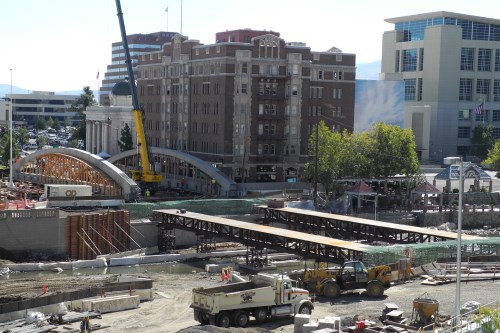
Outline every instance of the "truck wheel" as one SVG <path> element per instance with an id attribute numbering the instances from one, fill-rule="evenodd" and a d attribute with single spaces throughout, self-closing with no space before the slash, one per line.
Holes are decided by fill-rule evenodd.
<path id="1" fill-rule="evenodd" d="M 309 305 L 305 304 L 304 304 L 299 308 L 299 312 L 297 313 L 304 314 L 311 314 L 312 312 L 312 311 Z"/>
<path id="2" fill-rule="evenodd" d="M 247 312 L 245 311 L 236 311 L 233 316 L 233 321 L 236 327 L 246 327 L 248 324 L 249 320 L 249 316 Z"/>
<path id="3" fill-rule="evenodd" d="M 205 325 L 209 324 L 209 320 L 208 316 L 205 316 L 203 312 L 199 311 L 201 312 L 198 312 L 197 319 L 200 324 Z"/>
<path id="4" fill-rule="evenodd" d="M 383 285 L 380 281 L 376 280 L 374 281 L 370 281 L 367 286 L 367 289 L 366 287 L 369 296 L 372 297 L 381 297 L 384 293 L 384 289 Z"/>
<path id="5" fill-rule="evenodd" d="M 216 325 L 220 327 L 226 328 L 230 326 L 231 319 L 228 313 L 226 312 L 221 312 L 217 317 L 216 321 Z"/>
<path id="6" fill-rule="evenodd" d="M 257 308 L 254 312 L 254 317 L 255 317 L 257 322 L 259 323 L 263 323 L 267 318 L 267 312 L 266 308 L 260 307 L 262 308 Z"/>
<path id="7" fill-rule="evenodd" d="M 325 284 L 323 288 L 323 295 L 329 298 L 335 298 L 339 296 L 341 291 L 339 286 L 338 283 L 331 281 Z"/>

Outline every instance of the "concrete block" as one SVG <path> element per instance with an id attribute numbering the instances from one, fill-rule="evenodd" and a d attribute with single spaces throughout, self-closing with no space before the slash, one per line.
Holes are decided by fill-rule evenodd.
<path id="1" fill-rule="evenodd" d="M 324 329 L 335 329 L 335 322 L 333 319 L 329 318 L 323 318 L 318 320 L 318 328 L 319 330 Z"/>
<path id="2" fill-rule="evenodd" d="M 313 333 L 332 333 L 337 332 L 337 331 L 331 328 L 322 328 L 324 329 L 320 329 L 313 331 L 311 332 Z"/>
<path id="3" fill-rule="evenodd" d="M 205 265 L 205 271 L 208 273 L 220 273 L 222 268 L 222 266 L 218 264 L 209 264 Z"/>
<path id="4" fill-rule="evenodd" d="M 309 314 L 296 314 L 294 317 L 294 333 L 302 333 L 303 331 L 303 325 L 309 323 L 311 315 Z"/>
<path id="5" fill-rule="evenodd" d="M 411 268 L 411 272 L 413 276 L 419 276 L 423 274 L 424 274 L 424 272 L 422 268 L 420 267 L 413 267 L 415 268 Z"/>
<path id="6" fill-rule="evenodd" d="M 432 270 L 435 270 L 435 268 L 433 264 L 431 263 L 427 263 L 429 264 L 425 264 L 420 267 L 422 268 L 424 272 L 428 272 Z"/>
<path id="7" fill-rule="evenodd" d="M 310 322 L 308 323 L 303 325 L 302 330 L 303 333 L 312 333 L 312 332 L 317 330 L 318 328 L 318 322 Z"/>
<path id="8" fill-rule="evenodd" d="M 120 296 L 105 298 L 86 300 L 82 301 L 82 311 L 91 311 L 95 312 L 106 313 L 120 311 L 137 308 L 139 306 L 140 302 L 139 296 Z"/>

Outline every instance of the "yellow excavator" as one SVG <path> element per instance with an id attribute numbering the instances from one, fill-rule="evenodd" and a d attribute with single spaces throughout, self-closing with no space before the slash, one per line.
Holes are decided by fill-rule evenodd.
<path id="1" fill-rule="evenodd" d="M 293 277 L 298 279 L 302 287 L 319 295 L 334 298 L 338 297 L 343 290 L 366 289 L 369 297 L 381 297 L 386 289 L 390 287 L 391 277 L 391 266 L 383 265 L 367 268 L 360 260 L 346 261 L 341 267 L 327 267 L 320 265 L 319 267 L 306 269 L 298 275 L 293 275 Z"/>
<path id="2" fill-rule="evenodd" d="M 138 170 L 131 170 L 131 178 L 135 181 L 147 187 L 153 187 L 161 183 L 163 179 L 161 173 L 156 172 L 154 164 L 152 161 L 151 155 L 147 145 L 143 123 L 144 111 L 140 108 L 131 60 L 130 55 L 121 6 L 120 0 L 116 0 L 117 14 L 119 21 L 123 46 L 125 53 L 127 68 L 132 96 L 133 112 L 137 135 L 137 141 L 140 157 L 140 164 Z"/>

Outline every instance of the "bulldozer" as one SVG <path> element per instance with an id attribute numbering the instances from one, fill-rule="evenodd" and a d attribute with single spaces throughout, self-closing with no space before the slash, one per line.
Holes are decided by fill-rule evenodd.
<path id="1" fill-rule="evenodd" d="M 365 289 L 370 297 L 380 297 L 384 294 L 384 290 L 390 287 L 391 275 L 391 266 L 383 265 L 372 267 L 367 269 L 363 262 L 355 260 L 345 262 L 341 267 L 322 267 L 305 269 L 302 276 L 299 276 L 298 279 L 302 287 L 317 295 L 333 298 L 338 297 L 342 291 L 358 289 Z"/>

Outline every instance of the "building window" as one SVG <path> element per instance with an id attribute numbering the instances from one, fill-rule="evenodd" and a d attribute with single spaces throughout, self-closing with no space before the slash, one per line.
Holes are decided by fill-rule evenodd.
<path id="1" fill-rule="evenodd" d="M 247 84 L 241 84 L 241 93 L 243 94 L 247 94 Z"/>
<path id="2" fill-rule="evenodd" d="M 408 79 L 404 80 L 405 84 L 405 100 L 416 100 L 416 79 Z"/>
<path id="3" fill-rule="evenodd" d="M 478 52 L 478 65 L 477 70 L 480 71 L 491 71 L 491 49 L 479 49 Z"/>
<path id="4" fill-rule="evenodd" d="M 241 73 L 243 74 L 247 74 L 248 72 L 248 64 L 246 63 L 242 63 L 241 66 Z"/>
<path id="5" fill-rule="evenodd" d="M 417 98 L 420 102 L 422 100 L 423 88 L 423 82 L 422 78 L 418 78 L 418 94 Z"/>
<path id="6" fill-rule="evenodd" d="M 465 156 L 469 154 L 470 146 L 457 146 L 457 155 L 460 156 Z"/>
<path id="7" fill-rule="evenodd" d="M 492 133 L 494 138 L 497 139 L 499 139 L 500 137 L 500 128 L 493 128 L 493 133 Z"/>
<path id="8" fill-rule="evenodd" d="M 488 116 L 489 113 L 488 110 L 484 110 L 481 114 L 475 114 L 475 121 L 478 122 L 487 122 L 489 117 Z"/>
<path id="9" fill-rule="evenodd" d="M 396 50 L 395 61 L 396 59 L 395 64 L 395 72 L 400 72 L 400 50 Z"/>
<path id="10" fill-rule="evenodd" d="M 407 50 L 403 50 L 403 72 L 413 72 L 417 70 L 417 49 L 411 49 Z"/>
<path id="11" fill-rule="evenodd" d="M 462 48 L 461 51 L 461 68 L 459 69 L 466 71 L 473 71 L 474 65 L 474 48 Z"/>
<path id="12" fill-rule="evenodd" d="M 500 110 L 493 110 L 492 113 L 492 121 L 500 121 Z"/>
<path id="13" fill-rule="evenodd" d="M 458 127 L 458 138 L 464 138 L 469 139 L 470 137 L 470 127 Z"/>
<path id="14" fill-rule="evenodd" d="M 203 95 L 207 95 L 210 94 L 210 83 L 203 83 L 202 86 L 202 93 Z"/>
<path id="15" fill-rule="evenodd" d="M 424 61 L 424 48 L 420 48 L 419 51 L 420 49 L 419 64 L 419 71 L 423 71 Z"/>
<path id="16" fill-rule="evenodd" d="M 494 80 L 493 95 L 493 101 L 496 102 L 500 101 L 500 80 Z"/>
<path id="17" fill-rule="evenodd" d="M 498 48 L 495 52 L 495 72 L 499 72 L 500 70 L 500 51 Z"/>
<path id="18" fill-rule="evenodd" d="M 467 109 L 465 110 L 459 110 L 459 113 L 458 120 L 466 120 L 466 121 L 470 120 L 470 118 L 471 110 Z"/>
<path id="19" fill-rule="evenodd" d="M 324 76 L 323 75 L 323 71 L 319 70 L 321 71 L 318 71 L 318 78 L 319 80 L 323 80 Z"/>
<path id="20" fill-rule="evenodd" d="M 490 80 L 488 79 L 477 79 L 476 84 L 476 96 L 478 100 L 485 101 L 489 101 L 489 94 Z"/>
<path id="21" fill-rule="evenodd" d="M 462 101 L 472 101 L 472 79 L 460 79 L 460 83 L 459 100 Z"/>

